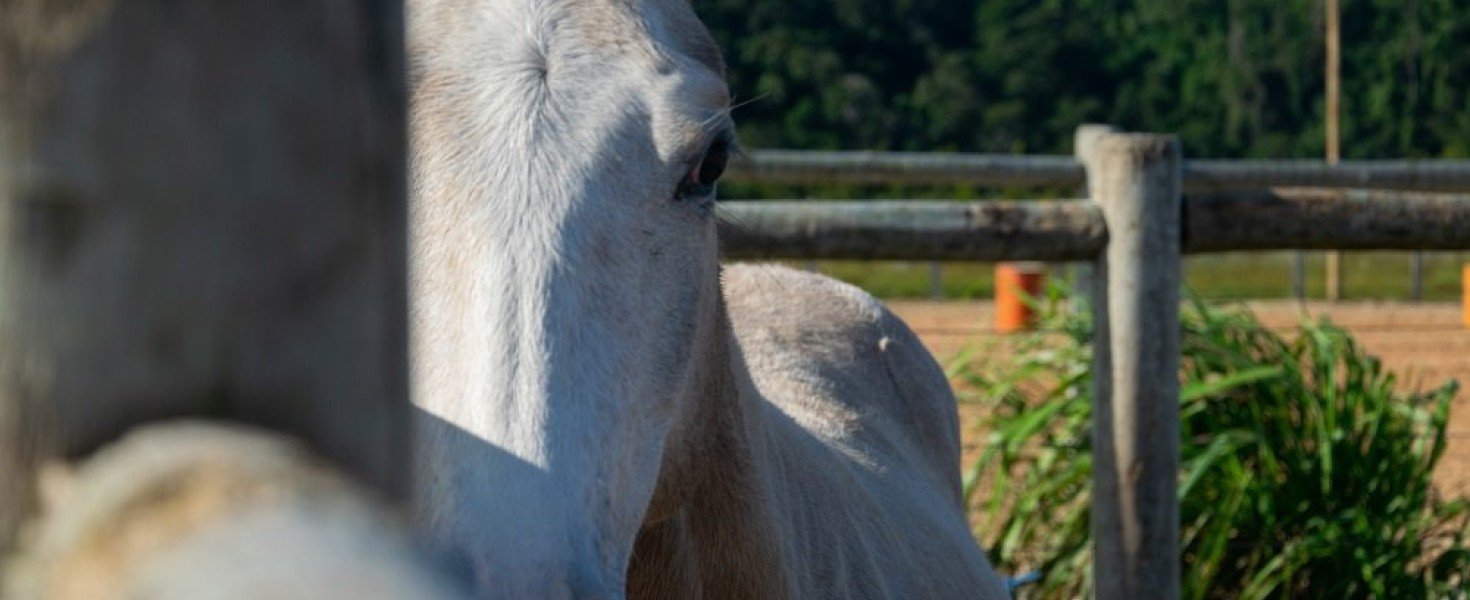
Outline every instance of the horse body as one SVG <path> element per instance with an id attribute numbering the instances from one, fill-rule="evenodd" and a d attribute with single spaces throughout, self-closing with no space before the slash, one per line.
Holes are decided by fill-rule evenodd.
<path id="1" fill-rule="evenodd" d="M 735 265 L 724 270 L 724 291 L 738 353 L 731 368 L 749 372 L 751 386 L 740 388 L 741 401 L 758 409 L 759 421 L 752 434 L 762 437 L 764 455 L 754 463 L 769 483 L 761 500 L 769 505 L 781 545 L 784 574 L 796 598 L 1004 598 L 1008 596 L 979 551 L 962 516 L 959 474 L 959 437 L 954 398 L 942 371 L 908 328 L 876 300 L 861 290 L 825 277 L 779 267 Z M 719 471 L 724 462 L 709 465 Z"/>
<path id="2" fill-rule="evenodd" d="M 871 296 L 841 282 L 780 267 L 736 265 L 725 270 L 724 289 L 731 325 L 728 389 L 710 396 L 705 445 L 696 444 L 703 477 L 680 475 L 668 479 L 698 490 L 676 513 L 657 516 L 643 529 L 630 573 L 630 598 L 1007 598 L 1004 587 L 982 557 L 963 520 L 959 489 L 958 432 L 953 398 L 942 372 L 909 329 Z"/>
<path id="3" fill-rule="evenodd" d="M 461 553 L 485 596 L 511 598 L 1003 598 L 1003 588 L 971 540 L 960 508 L 954 402 L 942 374 L 907 329 L 866 294 L 825 279 L 774 268 L 727 268 L 722 286 L 713 213 L 713 188 L 730 146 L 729 100 L 715 47 L 684 0 L 410 0 L 412 188 L 410 247 L 416 511 L 437 540 Z"/>

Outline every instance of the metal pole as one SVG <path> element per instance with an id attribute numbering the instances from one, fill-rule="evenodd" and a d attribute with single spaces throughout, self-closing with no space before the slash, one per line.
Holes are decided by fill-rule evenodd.
<path id="1" fill-rule="evenodd" d="M 1423 300 L 1424 294 L 1424 277 L 1425 255 L 1423 251 L 1413 251 L 1410 256 L 1410 299 L 1416 301 Z"/>
<path id="2" fill-rule="evenodd" d="M 944 294 L 942 276 L 942 267 L 940 261 L 930 261 L 928 264 L 929 286 L 929 295 L 931 299 L 940 299 L 944 298 Z"/>
<path id="3" fill-rule="evenodd" d="M 1094 490 L 1093 494 L 1094 570 L 1099 600 L 1176 599 L 1180 596 L 1179 515 L 1176 480 L 1180 458 L 1180 430 L 1178 372 L 1180 346 L 1179 289 L 1181 278 L 1181 149 L 1175 136 L 1143 134 L 1104 134 L 1085 150 L 1090 192 L 1101 209 L 1109 229 L 1109 246 L 1099 258 L 1094 308 Z"/>
<path id="4" fill-rule="evenodd" d="M 1326 140 L 1326 161 L 1330 166 L 1338 164 L 1340 157 L 1340 16 L 1338 0 L 1325 0 L 1326 18 L 1326 122 L 1325 126 Z M 1342 281 L 1343 273 L 1341 252 L 1331 251 L 1326 256 L 1326 296 L 1330 302 L 1340 300 L 1342 296 Z"/>
<path id="5" fill-rule="evenodd" d="M 1302 251 L 1295 251 L 1292 255 L 1292 289 L 1293 297 L 1298 301 L 1303 301 L 1306 297 L 1306 279 L 1307 275 L 1306 262 L 1306 253 Z"/>

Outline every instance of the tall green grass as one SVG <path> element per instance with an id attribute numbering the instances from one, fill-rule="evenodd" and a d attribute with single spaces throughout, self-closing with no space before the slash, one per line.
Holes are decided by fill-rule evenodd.
<path id="1" fill-rule="evenodd" d="M 1448 411 L 1457 386 L 1453 381 L 1426 393 L 1408 392 L 1344 331 L 1326 322 L 1308 323 L 1293 340 L 1264 329 L 1249 312 L 1213 308 L 1196 302 L 1183 311 L 1181 402 L 1183 453 L 1179 483 L 1185 598 L 1429 598 L 1468 597 L 1461 587 L 1470 581 L 1470 550 L 1466 544 L 1468 504 L 1437 497 L 1430 477 L 1445 449 Z M 980 457 L 966 477 L 965 492 L 997 567 L 1012 572 L 1041 569 L 1044 580 L 1021 593 L 1031 598 L 1078 598 L 1092 595 L 1090 508 L 1091 477 L 1090 330 L 1084 311 L 1064 311 L 1065 293 L 1054 289 L 1042 302 L 1043 334 L 1032 335 L 1010 359 L 977 368 L 963 357 L 953 371 L 972 400 L 990 404 L 989 416 L 977 426 L 989 433 Z"/>

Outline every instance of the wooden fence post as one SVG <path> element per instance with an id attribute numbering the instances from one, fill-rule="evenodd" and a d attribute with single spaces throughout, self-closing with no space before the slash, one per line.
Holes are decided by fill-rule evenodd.
<path id="1" fill-rule="evenodd" d="M 1181 272 L 1181 149 L 1175 136 L 1103 133 L 1083 150 L 1091 197 L 1099 204 L 1109 231 L 1108 247 L 1098 259 L 1094 303 L 1094 462 L 1093 523 L 1097 596 L 1101 600 L 1178 599 L 1180 592 L 1180 556 L 1177 485 L 1180 445 L 1178 370 L 1180 346 L 1179 291 Z"/>
<path id="2" fill-rule="evenodd" d="M 1096 260 L 1080 262 L 1076 264 L 1073 295 L 1085 300 L 1077 306 L 1068 308 L 1080 316 L 1084 309 L 1082 305 L 1091 306 L 1098 275 L 1095 268 Z M 1096 141 L 1105 135 L 1119 132 L 1114 126 L 1103 124 L 1081 124 L 1074 132 L 1074 157 L 1085 165 L 1089 154 L 1095 146 Z M 1079 190 L 1082 198 L 1092 198 L 1088 188 L 1087 180 L 1085 179 Z"/>
<path id="3" fill-rule="evenodd" d="M 34 470 L 43 459 L 81 457 L 139 424 L 185 416 L 248 422 L 290 434 L 384 493 L 401 498 L 406 484 L 407 416 L 405 325 L 405 131 L 401 0 L 305 0 L 297 2 L 179 2 L 159 0 L 26 0 L 0 8 L 0 553 L 13 542 L 17 524 L 35 507 Z"/>

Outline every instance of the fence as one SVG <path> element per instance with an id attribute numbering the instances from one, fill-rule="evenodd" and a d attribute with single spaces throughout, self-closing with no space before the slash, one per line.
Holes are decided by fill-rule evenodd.
<path id="1" fill-rule="evenodd" d="M 1185 161 L 1174 137 L 1123 133 L 1086 125 L 1077 134 L 1078 158 L 1061 157 L 757 151 L 731 171 L 734 180 L 861 183 L 965 183 L 994 186 L 1087 186 L 1089 200 L 997 202 L 724 202 L 721 236 L 727 258 L 1094 261 L 1095 381 L 1094 561 L 1098 598 L 1178 598 L 1180 581 L 1176 476 L 1180 454 L 1177 375 L 1179 357 L 1178 298 L 1183 254 L 1241 250 L 1470 250 L 1470 196 L 1442 192 L 1470 189 L 1470 161 L 1351 161 L 1332 166 L 1313 161 Z"/>
<path id="2" fill-rule="evenodd" d="M 1041 187 L 1075 189 L 1084 183 L 1084 170 L 1080 162 L 1068 156 L 1029 156 L 961 154 L 763 150 L 751 152 L 746 159 L 731 166 L 730 180 L 748 182 L 864 184 L 965 184 L 996 187 Z M 1332 166 L 1320 161 L 1302 160 L 1190 160 L 1183 167 L 1185 193 L 1194 196 L 1281 187 L 1351 188 L 1357 190 L 1378 190 L 1442 192 L 1470 190 L 1470 160 L 1415 161 L 1411 160 L 1348 161 Z M 1411 257 L 1408 273 L 1410 299 L 1422 299 L 1424 285 L 1423 254 L 1416 251 Z M 1292 294 L 1304 298 L 1306 273 L 1299 252 L 1291 282 Z M 937 268 L 931 281 L 931 287 L 937 286 Z"/>

